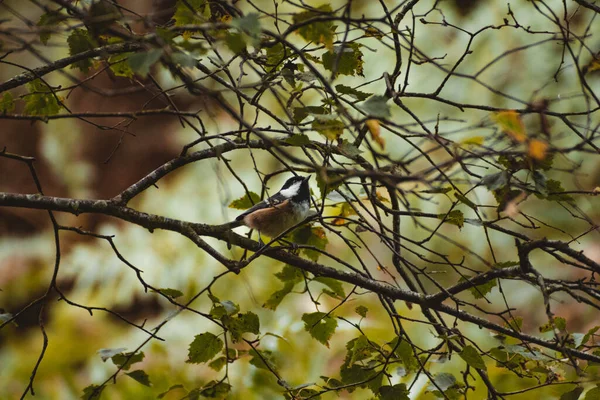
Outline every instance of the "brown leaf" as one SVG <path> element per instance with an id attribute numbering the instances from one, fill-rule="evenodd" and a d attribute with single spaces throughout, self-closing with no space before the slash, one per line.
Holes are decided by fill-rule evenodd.
<path id="1" fill-rule="evenodd" d="M 504 211 L 509 218 L 515 218 L 519 213 L 519 208 L 520 204 L 527 196 L 525 192 L 521 192 L 518 196 L 511 200 L 507 203 L 505 208 Z"/>

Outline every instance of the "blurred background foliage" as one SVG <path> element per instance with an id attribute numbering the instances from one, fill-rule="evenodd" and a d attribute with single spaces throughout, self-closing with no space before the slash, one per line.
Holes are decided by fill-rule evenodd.
<path id="1" fill-rule="evenodd" d="M 1 146 L 20 155 L 34 156 L 46 196 L 105 199 L 113 197 L 163 163 L 179 155 L 181 148 L 199 137 L 190 127 L 183 128 L 176 115 L 155 115 L 129 119 L 118 117 L 101 119 L 104 128 L 73 118 L 37 121 L 0 118 Z M 123 375 L 103 390 L 104 399 L 153 399 L 176 384 L 192 390 L 223 376 L 206 365 L 186 363 L 190 343 L 202 332 L 220 333 L 220 328 L 202 316 L 179 309 L 157 293 L 145 292 L 133 271 L 117 258 L 107 242 L 63 231 L 61 267 L 57 283 L 71 302 L 109 309 L 149 329 L 169 320 L 158 334 L 164 341 L 153 340 L 143 348 L 144 358 L 133 369 L 146 371 L 153 385 L 146 386 Z M 35 306 L 0 331 L 0 398 L 15 399 L 22 395 L 43 344 L 37 317 L 41 314 L 50 343 L 35 379 L 36 399 L 76 399 L 90 384 L 101 384 L 116 368 L 112 360 L 102 361 L 99 349 L 136 349 L 148 335 L 103 311 L 89 312 L 55 298 L 41 310 Z M 336 310 L 337 328 L 327 347 L 307 334 L 300 315 L 317 311 L 312 300 L 299 286 L 274 311 L 263 307 L 270 295 L 285 285 L 275 275 L 284 265 L 262 256 L 238 275 L 228 274 L 217 280 L 210 292 L 260 316 L 260 349 L 272 351 L 280 373 L 291 387 L 338 376 L 346 353 L 346 344 L 360 333 L 348 322 L 358 323 L 366 336 L 383 344 L 394 339 L 389 317 L 376 295 L 360 290 Z M 500 109 L 523 108 L 537 100 L 548 99 L 554 112 L 576 112 L 587 107 L 576 68 L 556 38 L 506 26 L 478 34 L 456 72 L 471 76 L 479 72 L 476 80 L 454 74 L 438 95 L 454 103 L 484 105 Z M 420 0 L 400 26 L 414 32 L 414 45 L 449 69 L 460 59 L 472 36 L 441 22 L 445 21 L 469 32 L 514 21 L 532 32 L 557 31 L 544 6 L 561 15 L 567 9 L 570 31 L 583 37 L 590 33 L 590 51 L 596 52 L 598 19 L 572 1 Z M 143 272 L 144 280 L 155 287 L 181 290 L 180 301 L 188 300 L 226 269 L 187 239 L 172 232 L 148 230 L 94 213 L 77 216 L 57 214 L 60 223 L 114 236 L 114 243 L 124 257 Z M 0 309 L 14 314 L 46 291 L 55 257 L 52 230 L 45 211 L 3 208 L 0 213 Z M 231 220 L 240 212 L 227 206 L 246 193 L 219 158 L 186 165 L 134 199 L 129 206 L 141 211 L 194 222 L 220 224 Z M 87 73 L 67 68 L 63 71 L 89 81 L 104 93 L 77 88 L 61 93 L 71 112 L 137 112 L 143 108 L 160 109 L 169 106 L 151 90 L 136 90 L 153 84 L 143 77 L 118 77 L 93 64 Z M 465 147 L 482 145 L 499 148 L 507 139 L 487 110 L 457 107 L 417 96 L 403 98 L 403 104 L 448 140 Z M 6 0 L 0 4 L 3 48 L 25 40 L 32 49 L 2 59 L 32 68 L 69 55 L 68 31 L 53 32 L 46 45 L 39 42 L 37 23 L 45 12 L 38 1 Z M 481 263 L 464 248 L 493 263 L 481 226 L 444 224 L 430 241 L 427 248 L 447 255 L 449 259 L 480 269 Z M 590 223 L 575 218 L 561 203 L 530 197 L 519 209 L 539 219 L 539 229 L 516 228 L 535 238 L 568 240 L 590 228 Z M 334 82 L 367 92 L 383 94 L 386 89 L 382 74 L 393 69 L 396 59 L 388 43 L 376 37 L 362 39 L 363 75 L 339 75 Z M 253 366 L 247 354 L 227 367 L 232 399 L 282 399 L 282 389 L 269 371 Z M 592 190 L 600 185 L 598 158 L 587 152 L 556 156 L 548 179 L 558 179 L 566 190 Z M 547 322 L 539 290 L 523 281 L 503 281 L 501 289 L 522 319 L 522 331 L 540 335 L 539 327 Z M 236 130 L 238 125 L 210 97 L 192 96 L 181 87 L 169 98 L 179 110 L 199 111 L 207 135 Z M 253 192 L 262 193 L 256 168 L 268 174 L 286 167 L 266 152 L 241 150 L 226 155 L 231 167 Z M 586 332 L 598 323 L 597 310 L 556 295 L 554 313 L 567 319 L 569 332 Z M 375 277 L 387 282 L 391 253 L 375 235 L 363 234 L 364 245 L 358 250 Z M 0 159 L 0 191 L 22 193 L 36 193 L 27 168 L 10 160 Z M 263 29 L 276 29 L 266 14 L 276 12 L 290 20 L 300 10 L 294 2 L 262 0 L 240 1 L 235 5 L 245 12 L 264 11 L 259 21 Z M 408 92 L 429 93 L 436 89 L 447 73 L 431 63 L 412 64 L 407 85 Z M 487 360 L 488 375 L 499 391 L 511 392 L 543 383 L 520 376 Z M 118 1 L 139 14 L 169 19 L 177 4 L 173 1 Z M 383 151 L 392 159 L 407 160 L 418 155 L 414 147 L 382 127 Z M 431 348 L 440 342 L 430 325 L 405 321 L 403 328 L 417 347 Z M 531 260 L 547 277 L 573 279 L 575 274 L 550 256 L 534 253 Z M 411 209 L 444 215 L 455 201 L 440 195 L 431 201 L 410 195 Z M 513 237 L 490 231 L 498 262 L 517 261 Z M 439 222 L 405 219 L 401 234 L 417 241 L 427 238 Z M 500 344 L 488 330 L 457 322 L 462 332 L 487 350 Z M 565 148 L 579 142 L 557 119 L 551 119 L 552 146 Z M 459 377 L 466 364 L 455 353 L 449 360 L 441 356 L 430 367 L 431 373 L 450 372 Z M 378 19 L 382 16 L 380 1 L 353 1 L 352 16 Z M 442 286 L 454 285 L 460 277 L 447 266 L 421 262 Z M 572 244 L 595 261 L 600 260 L 597 231 Z M 410 399 L 436 399 L 424 374 L 410 387 Z M 596 197 L 577 197 L 577 208 L 597 224 L 599 209 Z M 352 255 L 343 241 L 330 234 L 326 251 L 352 263 Z M 163 89 L 182 84 L 165 68 L 153 66 L 151 75 Z M 391 107 L 390 121 L 418 132 L 414 119 L 398 107 Z M 340 298 L 318 293 L 328 285 L 311 284 L 324 312 L 340 305 Z M 367 387 L 355 391 L 323 394 L 323 398 L 367 399 L 374 395 Z M 486 294 L 488 309 L 501 311 L 507 308 L 498 286 Z M 536 392 L 539 398 L 557 398 L 574 385 L 551 385 Z M 478 204 L 496 204 L 492 193 L 482 185 L 471 191 Z M 59 70 L 44 77 L 55 87 L 67 88 L 74 83 Z M 242 250 L 208 238 L 209 244 L 231 257 L 240 258 Z M 19 65 L 0 64 L 0 77 L 3 82 L 24 71 Z M 396 302 L 398 312 L 407 318 L 423 319 L 419 308 Z M 259 99 L 262 106 L 283 116 L 276 98 L 267 92 Z M 540 132 L 539 114 L 522 116 L 527 132 Z M 24 87 L 13 90 L 16 113 L 24 113 Z M 305 105 L 319 105 L 319 91 L 306 91 L 301 98 Z M 193 303 L 194 309 L 208 313 L 213 303 L 203 295 Z M 598 124 L 597 113 L 572 118 L 573 124 Z M 486 398 L 485 386 L 475 382 L 469 398 Z M 282 173 L 268 184 L 274 192 L 290 176 Z M 430 153 L 433 163 L 442 163 L 449 157 L 441 149 Z M 435 147 L 431 140 L 415 138 L 411 141 L 426 151 Z M 455 171 L 453 179 L 471 189 L 465 172 Z M 572 370 L 557 371 L 564 383 L 577 379 Z M 162 398 L 181 399 L 187 392 L 177 387 Z M 405 370 L 392 371 L 393 383 L 405 382 Z M 591 70 L 586 78 L 594 91 L 598 86 L 597 74 Z M 307 42 L 296 33 L 286 38 L 302 48 Z M 386 0 L 387 8 L 397 10 L 406 2 Z M 467 205 L 458 205 L 466 218 L 476 218 Z M 590 368 L 586 380 L 594 385 L 598 375 Z M 579 63 L 586 65 L 594 60 L 583 51 Z M 267 126 L 273 120 L 260 113 L 259 125 Z M 369 309 L 364 319 L 354 310 L 361 305 Z M 335 11 L 347 1 L 335 0 L 328 3 Z M 235 94 L 223 91 L 226 100 L 236 105 Z M 490 65 L 491 60 L 515 48 L 523 49 L 506 55 Z M 247 107 L 246 121 L 253 121 L 255 110 Z M 213 90 L 223 89 L 213 80 L 204 83 Z M 340 208 L 327 207 L 324 213 L 336 216 Z M 432 166 L 423 158 L 415 170 Z M 143 23 L 133 21 L 133 29 L 146 30 Z M 233 347 L 246 352 L 250 348 L 243 342 Z M 249 70 L 244 83 L 257 79 Z M 87 8 L 90 2 L 80 1 L 71 4 Z M 494 217 L 494 206 L 481 211 Z M 308 132 L 310 139 L 319 140 L 319 133 Z M 317 8 L 321 0 L 303 2 Z M 230 70 L 238 75 L 242 72 L 232 63 Z M 303 152 L 294 148 L 289 152 L 301 157 Z M 313 180 L 313 193 L 319 198 L 319 190 Z M 532 394 L 525 392 L 513 398 L 526 398 Z M 472 302 L 472 293 L 459 295 Z M 345 295 L 352 286 L 343 284 Z"/>

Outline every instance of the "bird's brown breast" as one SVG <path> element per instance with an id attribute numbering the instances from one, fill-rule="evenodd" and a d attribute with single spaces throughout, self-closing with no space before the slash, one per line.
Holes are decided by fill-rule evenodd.
<path id="1" fill-rule="evenodd" d="M 260 233 L 271 237 L 275 237 L 295 224 L 293 210 L 289 200 L 285 200 L 277 205 L 255 211 L 245 216 L 243 220 L 245 225 L 252 229 L 257 229 Z"/>

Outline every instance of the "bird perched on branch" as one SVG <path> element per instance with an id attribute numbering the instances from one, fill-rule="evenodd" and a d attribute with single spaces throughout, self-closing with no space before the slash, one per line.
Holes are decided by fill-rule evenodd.
<path id="1" fill-rule="evenodd" d="M 287 180 L 279 192 L 255 205 L 238 216 L 234 221 L 229 224 L 230 229 L 244 225 L 256 230 L 261 234 L 274 238 L 303 221 L 311 215 L 310 210 L 310 205 L 309 176 L 304 177 L 298 176 L 291 177 Z"/>

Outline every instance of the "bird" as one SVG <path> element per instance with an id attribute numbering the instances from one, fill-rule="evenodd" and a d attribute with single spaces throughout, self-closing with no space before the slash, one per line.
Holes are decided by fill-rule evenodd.
<path id="1" fill-rule="evenodd" d="M 309 175 L 305 177 L 299 176 L 294 176 L 288 179 L 277 193 L 270 197 L 256 204 L 241 214 L 237 216 L 235 220 L 229 224 L 230 228 L 238 227 L 243 225 L 258 231 L 260 241 L 260 235 L 264 235 L 274 239 L 289 229 L 300 223 L 310 216 L 310 199 L 309 180 L 311 176 Z"/>

